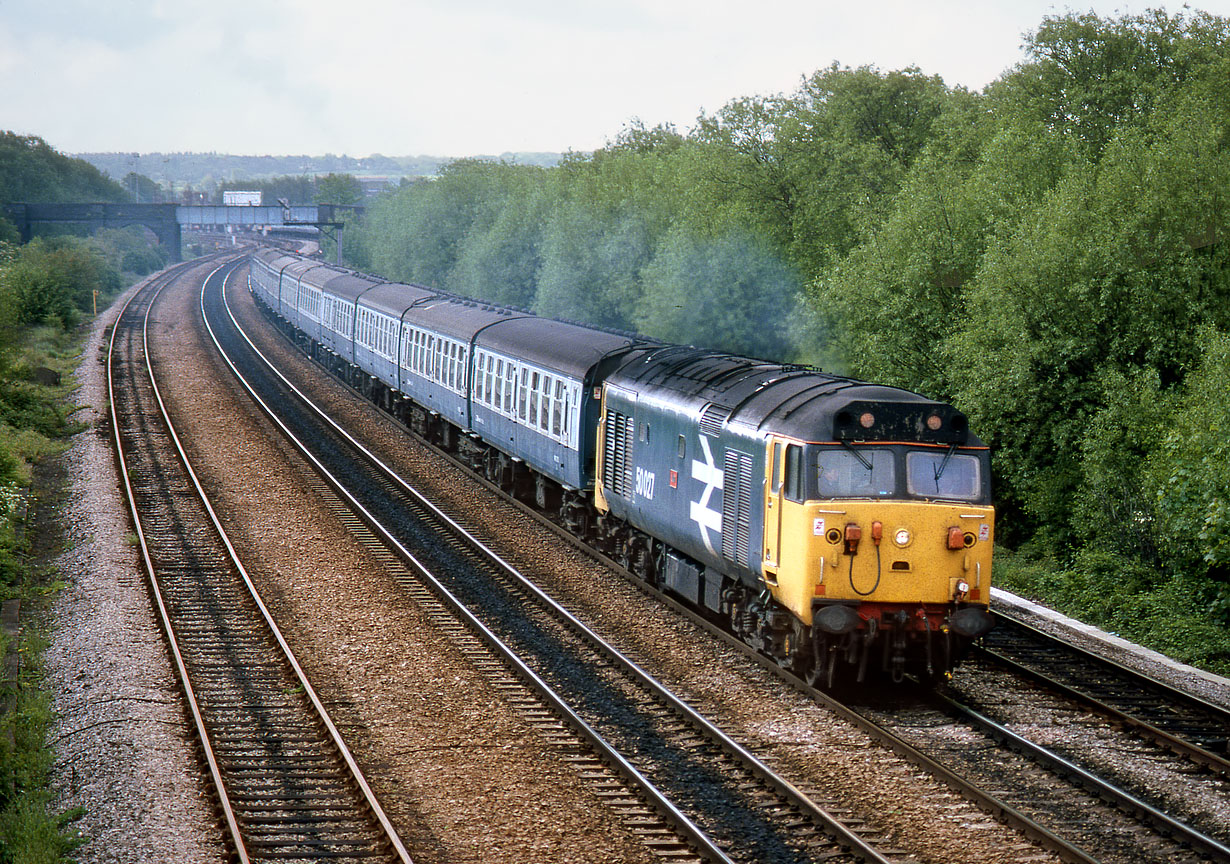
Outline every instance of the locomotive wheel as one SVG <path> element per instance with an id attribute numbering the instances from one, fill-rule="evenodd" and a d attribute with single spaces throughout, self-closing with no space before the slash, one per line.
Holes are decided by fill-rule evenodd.
<path id="1" fill-rule="evenodd" d="M 811 641 L 805 625 L 796 618 L 792 618 L 789 631 L 783 638 L 783 650 L 781 656 L 775 658 L 779 665 L 806 679 L 810 671 L 816 665 L 813 661 Z"/>
<path id="2" fill-rule="evenodd" d="M 836 675 L 836 663 L 839 651 L 836 646 L 829 645 L 826 637 L 814 637 L 812 641 L 812 662 L 804 677 L 808 684 L 822 689 L 831 690 L 834 686 Z"/>
<path id="3" fill-rule="evenodd" d="M 727 624 L 732 633 L 742 639 L 746 637 L 744 626 L 744 610 L 746 599 L 741 588 L 736 588 L 730 592 L 727 602 Z"/>

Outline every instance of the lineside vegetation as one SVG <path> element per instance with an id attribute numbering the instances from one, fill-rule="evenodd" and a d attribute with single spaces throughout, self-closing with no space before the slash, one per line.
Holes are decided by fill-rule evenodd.
<path id="1" fill-rule="evenodd" d="M 74 373 L 80 360 L 82 334 L 78 327 L 138 276 L 165 266 L 165 256 L 137 230 L 103 230 L 91 237 L 59 236 L 38 237 L 21 247 L 14 227 L 0 218 L 0 601 L 21 601 L 20 632 L 17 643 L 0 633 L 0 658 L 14 651 L 19 659 L 16 681 L 0 680 L 0 863 L 40 864 L 64 861 L 84 840 L 71 828 L 77 813 L 50 812 L 51 792 L 47 785 L 53 754 L 44 741 L 52 720 L 50 697 L 42 688 L 42 652 L 48 642 L 47 603 L 63 585 L 45 562 L 57 551 L 60 541 L 56 508 L 63 492 L 58 472 L 49 469 L 81 426 L 71 420 Z M 85 163 L 56 153 L 40 139 L 0 132 L 0 200 L 123 200 L 123 190 Z"/>

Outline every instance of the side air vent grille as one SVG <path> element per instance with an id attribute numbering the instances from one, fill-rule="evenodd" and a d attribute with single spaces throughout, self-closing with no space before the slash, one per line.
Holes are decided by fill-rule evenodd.
<path id="1" fill-rule="evenodd" d="M 703 410 L 699 422 L 701 432 L 711 437 L 718 437 L 724 424 L 731 414 L 731 409 L 710 402 Z"/>
<path id="2" fill-rule="evenodd" d="M 603 458 L 603 486 L 615 494 L 626 498 L 630 497 L 633 488 L 632 473 L 632 451 L 634 439 L 634 418 L 609 409 L 606 414 L 604 451 Z"/>
<path id="3" fill-rule="evenodd" d="M 736 564 L 746 564 L 749 550 L 751 497 L 752 491 L 752 460 L 751 455 L 728 449 L 725 454 L 722 524 L 722 553 L 725 558 Z"/>

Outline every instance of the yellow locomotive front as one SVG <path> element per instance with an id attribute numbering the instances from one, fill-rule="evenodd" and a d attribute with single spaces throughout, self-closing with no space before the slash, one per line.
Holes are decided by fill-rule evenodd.
<path id="1" fill-rule="evenodd" d="M 772 596 L 796 621 L 782 652 L 813 679 L 827 686 L 844 677 L 862 681 L 874 673 L 900 680 L 907 672 L 929 679 L 947 674 L 971 641 L 990 630 L 989 601 L 994 512 L 990 504 L 988 449 L 976 443 L 875 440 L 807 442 L 771 437 L 767 443 L 764 512 L 764 581 Z"/>

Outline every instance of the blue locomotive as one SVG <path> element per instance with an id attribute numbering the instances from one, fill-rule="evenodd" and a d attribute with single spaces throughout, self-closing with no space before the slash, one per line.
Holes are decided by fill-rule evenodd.
<path id="1" fill-rule="evenodd" d="M 252 255 L 249 280 L 253 295 L 314 358 L 418 434 L 454 453 L 489 480 L 548 514 L 636 574 L 721 619 L 743 640 L 822 686 L 881 674 L 899 680 L 908 673 L 931 679 L 949 674 L 971 641 L 988 632 L 993 526 L 988 449 L 970 431 L 962 413 L 918 394 L 791 366 L 668 344 L 546 318 L 410 284 L 391 283 L 272 249 Z"/>

